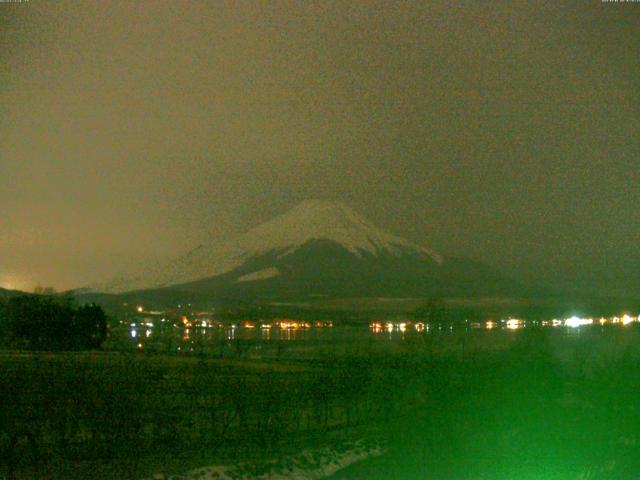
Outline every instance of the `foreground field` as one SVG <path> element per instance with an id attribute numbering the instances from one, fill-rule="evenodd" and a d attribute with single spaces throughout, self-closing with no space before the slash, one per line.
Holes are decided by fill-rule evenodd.
<path id="1" fill-rule="evenodd" d="M 0 476 L 23 478 L 147 478 L 153 475 L 215 470 L 222 465 L 243 465 L 237 478 L 270 478 L 256 466 L 278 464 L 277 460 L 356 441 L 379 445 L 385 456 L 361 462 L 336 473 L 336 478 L 463 479 L 634 479 L 640 471 L 640 405 L 636 400 L 640 385 L 640 358 L 636 344 L 637 330 L 591 328 L 580 334 L 559 334 L 537 329 L 515 333 L 508 347 L 434 352 L 428 343 L 413 342 L 410 346 L 395 345 L 386 351 L 366 350 L 358 355 L 275 361 L 115 352 L 40 354 L 9 352 L 0 353 L 0 455 Z M 332 470 L 315 466 L 317 473 Z"/>
<path id="2" fill-rule="evenodd" d="M 7 352 L 0 356 L 3 374 L 0 380 L 0 430 L 1 466 L 7 474 L 27 478 L 139 478 L 160 471 L 178 471 L 215 461 L 236 462 L 294 452 L 306 447 L 316 447 L 347 438 L 350 432 L 387 413 L 406 399 L 405 390 L 397 388 L 403 372 L 410 372 L 402 358 L 392 356 L 374 367 L 367 359 L 345 358 L 328 363 L 273 363 L 143 354 L 93 353 L 30 354 Z"/>

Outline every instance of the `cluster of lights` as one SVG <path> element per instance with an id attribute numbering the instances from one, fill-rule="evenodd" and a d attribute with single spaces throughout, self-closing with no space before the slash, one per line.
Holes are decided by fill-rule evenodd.
<path id="1" fill-rule="evenodd" d="M 282 329 L 292 329 L 309 328 L 311 327 L 310 323 L 304 321 L 300 321 L 280 320 L 282 321 L 275 322 L 275 325 Z"/>
<path id="2" fill-rule="evenodd" d="M 603 317 L 597 320 L 577 316 L 573 316 L 563 319 L 544 320 L 539 322 L 535 321 L 532 324 L 547 327 L 559 327 L 563 326 L 571 328 L 575 328 L 597 324 L 603 325 L 608 324 L 616 324 L 627 325 L 634 322 L 640 322 L 640 316 L 635 317 L 627 314 L 620 317 L 615 316 L 608 318 Z M 391 333 L 396 332 L 404 333 L 412 329 L 418 332 L 429 332 L 429 325 L 424 323 L 398 322 L 383 322 L 377 321 L 369 324 L 371 331 L 377 334 L 385 332 Z M 500 327 L 512 330 L 522 329 L 529 323 L 523 319 L 509 317 L 509 318 L 498 321 L 489 320 L 484 323 L 484 328 L 491 330 Z M 471 323 L 472 328 L 482 328 L 483 323 Z M 450 325 L 450 329 L 453 329 L 453 325 Z"/>
<path id="3" fill-rule="evenodd" d="M 591 318 L 582 318 L 575 316 L 570 317 L 564 320 L 564 326 L 575 328 L 587 325 L 592 325 L 593 323 L 593 319 Z"/>
<path id="4" fill-rule="evenodd" d="M 539 322 L 533 321 L 534 325 L 557 327 L 563 326 L 571 328 L 577 328 L 597 324 L 603 325 L 608 324 L 615 324 L 628 325 L 634 322 L 640 322 L 640 316 L 632 316 L 628 314 L 623 315 L 597 319 L 574 316 L 563 319 L 544 320 Z M 276 327 L 284 330 L 307 329 L 313 327 L 333 327 L 333 323 L 329 321 L 318 321 L 311 323 L 306 321 L 285 319 L 276 321 L 272 323 L 257 323 L 247 320 L 239 326 L 245 329 L 253 329 L 257 327 L 266 330 Z M 377 321 L 369 324 L 373 333 L 381 333 L 385 331 L 390 333 L 397 332 L 404 333 L 411 329 L 420 332 L 429 332 L 429 325 L 421 322 L 383 322 Z M 511 317 L 498 321 L 489 320 L 484 323 L 484 328 L 491 330 L 500 326 L 510 330 L 516 330 L 525 327 L 529 323 L 521 319 Z M 210 328 L 216 326 L 223 327 L 223 324 L 212 320 L 208 317 L 199 319 L 189 319 L 186 315 L 182 315 L 178 324 L 173 327 L 180 326 L 187 329 L 194 327 Z M 153 322 L 148 322 L 131 323 L 131 336 L 134 340 L 138 335 L 135 328 L 145 326 L 149 328 L 154 326 Z M 155 314 L 163 314 L 163 312 L 147 310 L 141 304 L 135 307 L 136 313 Z M 472 328 L 482 328 L 483 323 L 471 323 Z M 202 318 L 210 313 L 202 312 L 194 315 Z M 151 330 L 146 330 L 146 337 L 150 336 Z M 232 330 L 237 328 L 236 324 L 231 326 Z M 166 318 L 162 318 L 161 322 L 165 322 Z"/>
<path id="5" fill-rule="evenodd" d="M 504 321 L 503 321 L 508 329 L 513 330 L 518 329 L 523 327 L 525 323 L 523 320 L 519 319 L 509 318 L 508 320 Z"/>
<path id="6" fill-rule="evenodd" d="M 279 328 L 285 330 L 306 329 L 314 327 L 319 328 L 329 328 L 333 327 L 333 321 L 316 321 L 315 323 L 311 323 L 307 321 L 295 320 L 278 320 L 272 323 L 263 323 L 259 326 L 263 329 L 270 329 L 274 327 Z M 245 322 L 245 328 L 253 328 Z"/>
<path id="7" fill-rule="evenodd" d="M 613 317 L 609 319 L 603 318 L 600 319 L 600 323 L 603 324 L 607 323 L 628 325 L 633 322 L 640 322 L 640 315 L 636 317 L 631 316 L 626 314 L 621 317 Z"/>
<path id="8" fill-rule="evenodd" d="M 384 331 L 391 333 L 397 331 L 404 333 L 411 329 L 413 329 L 418 332 L 429 331 L 429 325 L 421 322 L 416 323 L 404 322 L 388 322 L 384 323 L 380 322 L 372 322 L 369 326 L 373 333 L 381 333 Z"/>
<path id="9" fill-rule="evenodd" d="M 597 323 L 601 325 L 610 324 L 618 324 L 627 325 L 633 322 L 640 322 L 640 316 L 636 317 L 626 314 L 621 317 L 616 316 L 608 318 L 602 317 L 597 320 L 590 318 L 576 316 L 572 316 L 564 319 L 560 319 L 544 320 L 540 322 L 540 326 L 545 326 L 558 327 L 563 326 L 571 328 L 593 325 Z M 510 319 L 501 321 L 508 329 L 516 329 L 524 327 L 525 323 L 523 320 L 514 319 Z M 490 329 L 496 325 L 492 322 L 486 322 L 486 328 Z"/>

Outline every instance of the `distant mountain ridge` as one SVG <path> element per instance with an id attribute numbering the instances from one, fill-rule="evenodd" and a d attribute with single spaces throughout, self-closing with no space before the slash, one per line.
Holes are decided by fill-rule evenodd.
<path id="1" fill-rule="evenodd" d="M 428 248 L 382 230 L 347 206 L 323 201 L 311 200 L 303 202 L 284 214 L 264 223 L 229 241 L 201 245 L 184 255 L 164 264 L 157 265 L 139 274 L 120 278 L 91 290 L 105 293 L 146 292 L 155 296 L 203 296 L 219 298 L 254 299 L 307 298 L 317 296 L 343 297 L 356 296 L 503 295 L 521 292 L 524 288 L 488 266 L 469 260 L 446 258 Z"/>

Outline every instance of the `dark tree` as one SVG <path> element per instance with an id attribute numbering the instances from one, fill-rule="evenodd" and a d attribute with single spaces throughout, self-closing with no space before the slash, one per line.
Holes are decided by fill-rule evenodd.
<path id="1" fill-rule="evenodd" d="M 107 332 L 107 318 L 102 308 L 96 305 L 76 306 L 70 297 L 35 295 L 26 295 L 10 298 L 0 312 L 0 332 L 4 332 L 3 343 L 11 343 L 14 347 L 41 350 L 77 350 L 98 348 L 106 338 Z"/>
<path id="2" fill-rule="evenodd" d="M 84 344 L 86 348 L 95 349 L 99 348 L 107 336 L 107 316 L 101 307 L 95 304 L 80 306 L 73 315 L 74 331 L 76 332 L 77 340 L 81 345 Z"/>

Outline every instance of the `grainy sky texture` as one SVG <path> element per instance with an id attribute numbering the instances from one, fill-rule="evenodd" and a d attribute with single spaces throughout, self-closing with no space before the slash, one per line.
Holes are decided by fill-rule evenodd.
<path id="1" fill-rule="evenodd" d="M 225 238 L 250 228 L 308 198 L 337 200 L 349 205 L 385 229 L 448 254 L 474 257 L 526 279 L 567 287 L 626 294 L 640 291 L 640 3 L 603 3 L 599 0 L 537 2 L 511 1 L 354 2 L 213 1 L 33 1 L 0 5 L 0 285 L 31 289 L 37 283 L 68 289 L 106 278 L 141 261 L 182 252 L 205 238 Z"/>

